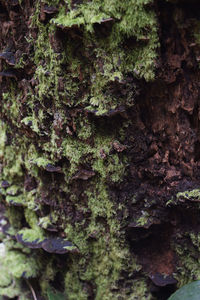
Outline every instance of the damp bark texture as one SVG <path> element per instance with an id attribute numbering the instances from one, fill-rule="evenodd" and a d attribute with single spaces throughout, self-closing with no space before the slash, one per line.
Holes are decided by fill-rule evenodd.
<path id="1" fill-rule="evenodd" d="M 0 0 L 0 197 L 0 299 L 41 300 L 63 299 L 78 300 L 165 300 L 179 287 L 189 282 L 200 278 L 200 113 L 200 6 L 199 1 L 131 0 Z"/>

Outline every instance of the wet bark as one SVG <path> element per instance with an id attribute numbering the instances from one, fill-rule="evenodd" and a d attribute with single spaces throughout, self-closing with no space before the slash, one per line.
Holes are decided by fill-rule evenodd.
<path id="1" fill-rule="evenodd" d="M 53 299 L 56 292 L 58 299 L 167 299 L 179 286 L 199 278 L 200 224 L 199 211 L 200 191 L 199 187 L 200 173 L 199 105 L 200 71 L 199 67 L 200 53 L 200 23 L 199 18 L 200 4 L 196 1 L 127 1 L 123 4 L 92 1 L 36 1 L 0 0 L 0 155 L 1 205 L 0 216 L 1 242 L 0 263 L 2 271 L 0 278 L 0 295 L 13 299 L 32 299 L 35 292 L 37 299 Z"/>

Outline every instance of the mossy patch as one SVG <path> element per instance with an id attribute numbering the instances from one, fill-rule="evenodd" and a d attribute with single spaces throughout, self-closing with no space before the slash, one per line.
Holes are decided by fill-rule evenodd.
<path id="1" fill-rule="evenodd" d="M 1 104 L 3 117 L 0 126 L 0 161 L 2 170 L 0 180 L 9 182 L 9 187 L 2 188 L 2 202 L 6 207 L 6 215 L 9 220 L 9 243 L 3 236 L 3 241 L 9 245 L 5 260 L 11 270 L 5 279 L 10 288 L 4 287 L 2 293 L 11 296 L 10 281 L 14 285 L 12 297 L 24 295 L 22 284 L 26 278 L 37 278 L 39 291 L 48 299 L 47 290 L 60 271 L 58 278 L 62 277 L 61 290 L 66 292 L 68 299 L 87 299 L 93 290 L 93 298 L 98 299 L 151 299 L 144 279 L 140 274 L 137 280 L 133 279 L 132 273 L 140 272 L 141 268 L 135 255 L 131 253 L 121 221 L 120 216 L 124 207 L 122 203 L 116 203 L 110 193 L 110 187 L 122 183 L 130 164 L 126 156 L 126 148 L 123 144 L 126 130 L 130 123 L 122 114 L 129 108 L 134 106 L 138 90 L 138 79 L 150 81 L 155 79 L 155 62 L 159 45 L 157 30 L 157 22 L 153 2 L 149 0 L 127 1 L 85 1 L 76 4 L 72 1 L 35 1 L 26 42 L 29 44 L 29 66 L 26 65 L 27 59 L 23 53 L 14 68 L 24 68 L 24 74 L 31 64 L 30 73 L 18 81 L 11 77 L 9 88 L 4 91 Z M 58 12 L 47 16 L 42 13 L 44 5 L 56 5 Z M 68 243 L 65 250 L 61 253 L 52 249 L 56 241 Z M 27 249 L 33 243 L 42 245 L 43 249 Z M 58 255 L 65 255 L 63 261 L 65 265 L 62 269 Z M 46 257 L 43 250 L 47 251 L 49 260 L 44 267 Z M 82 171 L 92 176 L 76 176 Z M 49 240 L 49 245 L 43 245 L 44 239 Z M 139 219 L 139 223 L 144 226 L 145 220 Z M 16 238 L 23 244 L 17 243 Z M 15 261 L 20 262 L 14 266 Z M 114 119 L 117 114 L 118 120 Z"/>

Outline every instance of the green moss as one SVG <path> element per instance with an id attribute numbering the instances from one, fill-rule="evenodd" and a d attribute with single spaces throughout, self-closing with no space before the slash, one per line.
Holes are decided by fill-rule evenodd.
<path id="1" fill-rule="evenodd" d="M 18 232 L 18 233 L 22 238 L 23 242 L 30 243 L 34 242 L 38 242 L 38 243 L 44 240 L 44 236 L 41 230 L 31 229 L 23 229 Z"/>
<path id="2" fill-rule="evenodd" d="M 156 19 L 153 10 L 149 9 L 145 9 L 145 5 L 152 2 L 151 0 L 145 1 L 126 1 L 122 3 L 120 2 L 103 0 L 105 1 L 94 0 L 96 1 L 84 3 L 77 6 L 76 9 L 70 9 L 66 15 L 64 8 L 61 10 L 56 18 L 51 21 L 54 23 L 65 27 L 80 26 L 84 26 L 85 30 L 93 33 L 92 39 L 93 37 L 95 40 L 93 24 L 97 23 L 101 23 L 105 20 L 112 18 L 114 24 L 110 35 L 103 47 L 106 55 L 106 59 L 110 56 L 114 58 L 120 59 L 121 63 L 119 69 L 115 63 L 113 65 L 114 59 L 111 64 L 112 68 L 107 79 L 113 75 L 117 71 L 117 74 L 135 69 L 135 73 L 149 81 L 154 78 L 154 63 L 157 55 L 156 50 L 159 44 L 158 41 L 156 26 Z M 121 45 L 125 39 L 133 36 L 138 42 L 138 46 L 130 50 L 124 46 L 125 50 Z M 103 46 L 103 40 L 97 40 L 99 47 Z M 114 70 L 112 69 L 118 68 L 118 70 Z M 107 77 L 105 71 L 105 78 Z"/>
<path id="3" fill-rule="evenodd" d="M 3 92 L 2 111 L 6 121 L 0 123 L 0 161 L 2 165 L 1 180 L 7 180 L 11 186 L 1 192 L 4 203 L 17 206 L 6 208 L 6 214 L 11 224 L 10 231 L 12 235 L 21 234 L 24 242 L 40 241 L 46 236 L 45 230 L 54 225 L 60 236 L 64 236 L 81 250 L 79 255 L 69 254 L 66 260 L 66 267 L 62 271 L 66 293 L 69 299 L 88 299 L 89 285 L 94 287 L 95 299 L 150 299 L 147 286 L 143 277 L 136 280 L 131 276 L 141 270 L 136 258 L 130 251 L 122 225 L 122 221 L 119 216 L 124 210 L 125 204 L 116 203 L 109 193 L 109 185 L 120 183 L 126 175 L 129 163 L 124 152 L 118 152 L 112 144 L 117 141 L 121 143 L 125 139 L 126 131 L 130 121 L 125 120 L 113 128 L 98 117 L 122 106 L 128 107 L 133 106 L 137 89 L 135 79 L 145 78 L 148 82 L 154 79 L 156 52 L 158 47 L 157 24 L 153 6 L 146 7 L 150 0 L 103 1 L 95 0 L 76 5 L 70 1 L 47 0 L 44 4 L 57 5 L 58 13 L 50 22 L 41 22 L 40 17 L 41 1 L 36 1 L 32 18 L 32 32 L 38 36 L 26 38 L 32 49 L 29 59 L 35 67 L 34 75 L 31 82 L 27 83 L 27 90 L 22 88 L 12 79 L 8 91 Z M 49 287 L 60 268 L 55 264 L 54 256 L 49 254 L 49 261 L 42 266 L 45 255 L 37 250 L 30 250 L 14 241 L 8 241 L 3 237 L 9 247 L 6 262 L 12 270 L 5 279 L 9 287 L 3 285 L 1 292 L 13 297 L 24 295 L 21 286 L 24 277 L 37 278 L 45 298 Z M 75 175 L 80 169 L 93 170 L 96 174 L 86 181 L 76 180 Z M 61 164 L 63 173 L 47 175 L 45 169 L 47 164 Z M 25 58 L 17 61 L 17 67 L 24 68 L 26 63 Z M 119 286 L 124 280 L 123 270 L 127 273 L 128 285 Z M 143 216 L 137 221 L 143 226 L 148 216 Z M 62 31 L 62 27 L 68 27 L 68 32 Z M 18 266 L 13 266 L 15 261 L 19 261 Z M 127 81 L 129 76 L 133 77 L 131 82 Z M 25 220 L 30 228 L 24 227 Z M 95 116 L 88 115 L 88 111 L 92 112 Z M 29 181 L 34 180 L 33 188 Z M 13 293 L 11 290 L 10 281 L 13 285 Z"/>
<path id="4" fill-rule="evenodd" d="M 23 196 L 24 195 L 19 195 L 17 196 L 6 196 L 6 202 L 11 205 L 17 205 L 21 206 L 22 205 L 26 205 L 25 200 Z"/>
<path id="5" fill-rule="evenodd" d="M 175 277 L 178 281 L 178 287 L 180 287 L 194 280 L 200 279 L 199 264 L 200 263 L 199 259 L 194 258 L 197 254 L 197 250 L 193 247 L 190 246 L 188 250 L 186 243 L 183 247 L 183 245 L 177 245 L 175 246 L 175 250 L 179 259 L 179 269 L 178 267 L 176 274 L 175 272 Z"/>
<path id="6" fill-rule="evenodd" d="M 142 216 L 139 217 L 136 222 L 137 224 L 137 226 L 141 226 L 142 227 L 146 225 L 146 223 L 147 225 L 150 218 L 150 216 L 148 212 L 146 211 L 142 211 Z"/>
<path id="7" fill-rule="evenodd" d="M 34 132 L 39 133 L 38 121 L 33 117 L 26 117 L 20 121 L 22 122 L 20 123 L 24 123 L 24 124 L 29 126 L 30 123 L 30 127 Z"/>
<path id="8" fill-rule="evenodd" d="M 87 158 L 86 157 L 86 156 L 92 154 L 93 150 L 89 144 L 88 143 L 84 143 L 73 138 L 69 137 L 65 139 L 64 139 L 62 143 L 63 154 L 70 162 L 70 168 L 69 168 L 65 171 L 66 177 L 67 182 L 71 177 L 77 170 L 79 165 L 82 161 L 83 157 Z M 85 164 L 87 161 L 87 159 L 85 159 Z"/>
<path id="9" fill-rule="evenodd" d="M 39 228 L 38 223 L 38 218 L 36 214 L 33 210 L 29 209 L 25 209 L 25 212 L 24 212 L 26 220 L 29 225 L 32 229 Z"/>
<path id="10" fill-rule="evenodd" d="M 36 277 L 37 273 L 39 269 L 39 266 L 36 264 L 34 259 L 30 257 L 28 257 L 24 254 L 20 253 L 17 251 L 9 251 L 6 255 L 4 261 L 4 265 L 7 266 L 8 269 L 11 275 L 16 278 L 20 278 L 23 276 L 22 275 L 27 278 L 32 277 Z"/>
<path id="11" fill-rule="evenodd" d="M 58 215 L 53 211 L 50 215 L 43 217 L 39 218 L 38 224 L 41 228 L 45 229 L 49 227 L 51 225 L 56 224 L 56 223 L 58 219 Z"/>
<path id="12" fill-rule="evenodd" d="M 82 17 L 78 17 L 79 13 L 80 14 L 77 10 L 73 10 L 66 16 L 64 7 L 60 12 L 59 16 L 55 19 L 52 21 L 56 24 L 61 25 L 66 27 L 70 27 L 74 25 L 78 25 L 78 26 L 85 23 L 84 18 Z"/>
<path id="13" fill-rule="evenodd" d="M 22 96 L 22 92 L 19 90 L 15 81 L 11 81 L 9 87 L 10 85 L 10 90 L 7 92 L 2 94 L 2 112 L 5 113 L 6 113 L 8 107 L 10 112 L 9 117 L 16 126 L 18 127 L 19 122 L 20 118 L 19 111 L 21 110 L 22 106 L 21 100 Z"/>
<path id="14" fill-rule="evenodd" d="M 25 289 L 21 294 L 21 278 L 23 277 L 25 278 L 36 277 L 39 269 L 39 261 L 36 262 L 34 258 L 22 253 L 17 250 L 11 250 L 7 247 L 4 254 L 0 256 L 1 275 L 0 276 L 0 295 L 5 295 L 11 298 L 21 295 L 23 299 L 30 299 Z"/>
<path id="15" fill-rule="evenodd" d="M 6 211 L 6 215 L 9 220 L 11 227 L 14 231 L 14 235 L 18 229 L 21 227 L 21 223 L 22 213 L 20 210 L 13 206 L 9 206 L 11 207 L 8 207 Z"/>
<path id="16" fill-rule="evenodd" d="M 166 205 L 169 206 L 173 205 L 177 205 L 178 202 L 193 201 L 195 202 L 196 201 L 198 202 L 200 198 L 200 190 L 198 189 L 195 189 L 191 190 L 187 190 L 183 192 L 178 192 L 174 197 L 167 201 Z"/>
<path id="17" fill-rule="evenodd" d="M 24 228 L 20 230 L 17 231 L 17 234 L 20 235 L 23 242 L 27 243 L 31 243 L 35 241 L 39 242 L 44 240 L 45 238 L 43 230 L 39 227 L 38 222 L 38 218 L 33 210 L 28 208 L 25 208 L 24 213 L 24 215 L 26 219 L 26 221 L 31 228 Z"/>
<path id="18" fill-rule="evenodd" d="M 20 281 L 18 280 L 12 280 L 12 283 L 8 286 L 4 287 L 0 287 L 0 295 L 6 295 L 8 297 L 13 298 L 19 295 L 21 291 Z M 2 269 L 2 273 L 4 270 L 5 269 Z M 5 272 L 4 273 L 5 275 Z"/>
<path id="19" fill-rule="evenodd" d="M 12 185 L 6 189 L 6 194 L 13 196 L 17 195 L 18 193 L 19 195 L 20 189 L 21 191 L 20 186 L 16 185 Z"/>
<path id="20" fill-rule="evenodd" d="M 74 263 L 73 265 L 70 266 L 70 270 L 72 271 L 66 273 L 65 280 L 65 284 L 66 290 L 70 300 L 74 300 L 78 298 L 78 299 L 85 300 L 89 297 L 88 296 L 86 292 L 84 292 L 83 284 L 81 282 L 78 275 L 78 270 Z M 73 284 L 70 283 L 74 282 L 73 283 Z"/>
<path id="21" fill-rule="evenodd" d="M 133 300 L 139 300 L 137 299 L 146 300 L 152 300 L 153 298 L 151 294 L 150 292 L 149 294 L 149 288 L 145 280 L 145 279 L 142 278 L 138 280 L 135 280 L 132 282 L 133 286 L 133 293 L 132 291 L 131 295 L 127 295 L 127 298 L 124 299 Z M 120 297 L 120 294 L 119 295 Z"/>
<path id="22" fill-rule="evenodd" d="M 189 200 L 196 201 L 194 200 L 198 201 L 200 198 L 200 190 L 198 189 L 194 189 L 194 190 L 182 192 L 179 192 L 176 196 L 178 200 Z"/>
<path id="23" fill-rule="evenodd" d="M 96 286 L 96 294 L 95 299 L 110 299 L 113 297 L 117 299 L 117 293 L 111 291 L 112 287 L 117 286 L 117 282 L 120 278 L 122 269 L 128 266 L 129 272 L 140 270 L 140 267 L 133 256 L 131 257 L 128 247 L 125 243 L 125 238 L 120 232 L 120 225 L 116 217 L 116 206 L 109 197 L 104 182 L 103 177 L 100 182 L 94 180 L 92 189 L 87 191 L 88 201 L 88 206 L 92 212 L 89 224 L 86 229 L 80 229 L 80 224 L 74 227 L 67 225 L 65 232 L 72 242 L 77 245 L 80 250 L 81 254 L 85 254 L 85 258 L 80 259 L 78 265 L 78 270 L 76 264 L 76 260 L 72 259 L 72 265 L 70 265 L 70 272 L 67 272 L 66 277 L 66 290 L 69 295 L 69 299 L 74 299 L 83 289 L 81 282 L 77 279 L 77 272 L 82 282 L 93 281 Z M 98 221 L 101 216 L 102 221 Z M 69 286 L 69 282 L 74 282 Z M 84 300 L 86 295 L 82 295 Z M 93 240 L 88 238 L 93 237 Z"/>

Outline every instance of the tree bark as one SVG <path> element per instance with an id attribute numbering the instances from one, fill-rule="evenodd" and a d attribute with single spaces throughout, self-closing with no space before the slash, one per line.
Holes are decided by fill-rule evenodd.
<path id="1" fill-rule="evenodd" d="M 199 266 L 200 231 L 199 206 L 200 196 L 199 181 L 200 177 L 199 98 L 200 23 L 199 18 L 200 5 L 198 1 L 130 0 L 91 0 L 0 0 L 0 180 L 1 184 L 0 221 L 0 291 L 1 299 L 24 299 L 134 300 L 138 299 L 167 300 L 170 295 L 183 284 L 200 278 Z"/>

